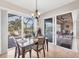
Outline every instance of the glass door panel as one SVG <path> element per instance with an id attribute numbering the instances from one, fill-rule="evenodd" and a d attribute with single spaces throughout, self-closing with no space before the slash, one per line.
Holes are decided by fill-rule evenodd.
<path id="1" fill-rule="evenodd" d="M 70 13 L 66 13 L 68 14 L 65 14 L 57 16 L 57 45 L 70 49 L 72 48 L 72 44 L 73 36 L 73 27 L 72 14 Z"/>
<path id="2" fill-rule="evenodd" d="M 48 39 L 49 42 L 52 42 L 52 18 L 48 18 L 50 19 L 45 19 L 44 24 L 44 31 L 45 35 Z"/>

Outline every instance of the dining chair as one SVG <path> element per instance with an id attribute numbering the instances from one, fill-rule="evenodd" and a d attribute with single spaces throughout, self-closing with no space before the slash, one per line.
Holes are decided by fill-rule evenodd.
<path id="1" fill-rule="evenodd" d="M 17 56 L 19 58 L 22 54 L 22 49 L 19 45 L 17 39 L 16 39 L 13 37 L 16 47 L 15 48 L 15 57 L 14 55 L 15 59 Z M 31 49 L 29 48 L 25 48 L 25 52 L 23 53 L 25 53 L 29 52 L 30 56 L 31 59 Z"/>
<path id="2" fill-rule="evenodd" d="M 42 49 L 43 50 L 44 56 L 45 58 L 45 48 L 44 50 L 45 38 L 43 37 L 39 37 L 37 38 L 38 40 L 37 45 L 36 43 L 33 47 L 33 50 L 37 52 L 37 56 L 39 59 L 39 53 Z"/>

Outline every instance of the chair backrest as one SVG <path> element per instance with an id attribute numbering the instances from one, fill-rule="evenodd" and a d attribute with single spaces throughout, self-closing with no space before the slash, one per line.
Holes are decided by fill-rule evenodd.
<path id="1" fill-rule="evenodd" d="M 14 38 L 16 37 L 12 37 L 14 41 L 17 48 L 17 51 L 20 52 L 20 49 L 17 39 Z"/>
<path id="2" fill-rule="evenodd" d="M 41 37 L 38 37 L 38 45 L 44 45 L 45 43 L 45 38 L 43 36 L 39 36 Z"/>
<path id="3" fill-rule="evenodd" d="M 18 43 L 17 39 L 13 36 L 10 38 L 12 38 L 16 47 L 18 47 Z"/>
<path id="4" fill-rule="evenodd" d="M 9 39 L 9 43 L 11 47 L 14 46 L 16 46 L 16 42 L 14 36 L 9 36 L 8 39 Z"/>

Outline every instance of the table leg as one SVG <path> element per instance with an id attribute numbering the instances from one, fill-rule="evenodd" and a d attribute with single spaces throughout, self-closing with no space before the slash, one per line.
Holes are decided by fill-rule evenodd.
<path id="1" fill-rule="evenodd" d="M 22 48 L 22 58 L 25 58 L 25 50 L 26 49 Z"/>
<path id="2" fill-rule="evenodd" d="M 15 49 L 15 57 L 14 55 L 15 59 L 17 55 L 17 46 Z"/>
<path id="3" fill-rule="evenodd" d="M 31 59 L 31 49 L 29 52 L 29 53 Z"/>
<path id="4" fill-rule="evenodd" d="M 47 50 L 48 52 L 48 39 L 46 39 Z"/>

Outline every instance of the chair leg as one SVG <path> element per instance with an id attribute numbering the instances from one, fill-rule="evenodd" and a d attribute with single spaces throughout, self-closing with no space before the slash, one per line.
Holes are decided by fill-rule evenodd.
<path id="1" fill-rule="evenodd" d="M 30 57 L 31 59 L 31 50 L 29 51 Z"/>
<path id="2" fill-rule="evenodd" d="M 20 52 L 18 52 L 18 58 L 20 58 Z"/>
<path id="3" fill-rule="evenodd" d="M 16 58 L 17 54 L 17 46 L 15 49 L 15 54 L 14 58 Z"/>
<path id="4" fill-rule="evenodd" d="M 37 50 L 37 56 L 39 59 L 39 54 Z"/>
<path id="5" fill-rule="evenodd" d="M 25 48 L 22 48 L 22 58 L 25 58 Z"/>
<path id="6" fill-rule="evenodd" d="M 46 39 L 47 51 L 48 53 L 48 39 Z"/>
<path id="7" fill-rule="evenodd" d="M 43 48 L 44 58 L 45 56 L 45 49 Z"/>
<path id="8" fill-rule="evenodd" d="M 18 58 L 20 58 L 20 49 L 18 49 Z"/>

